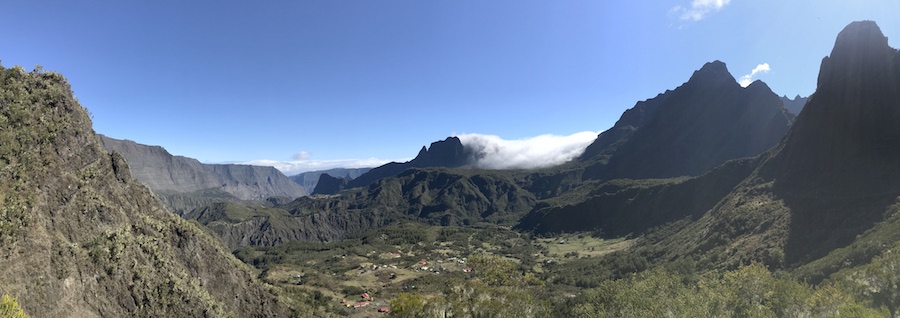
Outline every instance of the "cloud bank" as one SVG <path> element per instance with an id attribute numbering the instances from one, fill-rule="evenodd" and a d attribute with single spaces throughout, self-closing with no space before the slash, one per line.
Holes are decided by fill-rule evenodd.
<path id="1" fill-rule="evenodd" d="M 750 74 L 743 75 L 738 81 L 741 86 L 745 87 L 749 86 L 752 82 L 752 78 L 758 73 L 767 73 L 770 71 L 770 67 L 768 63 L 764 63 L 758 65 L 752 70 Z"/>
<path id="2" fill-rule="evenodd" d="M 551 135 L 547 134 L 520 140 L 505 140 L 496 135 L 468 134 L 457 135 L 464 147 L 474 152 L 476 157 L 471 166 L 487 169 L 526 169 L 552 166 L 562 164 L 575 158 L 583 153 L 587 146 L 595 140 L 599 132 L 585 131 L 566 136 Z"/>
<path id="3" fill-rule="evenodd" d="M 319 160 L 310 160 L 308 156 L 301 158 L 303 156 L 294 156 L 294 160 L 287 161 L 271 160 L 256 160 L 239 163 L 242 164 L 261 166 L 272 166 L 279 170 L 285 175 L 290 176 L 309 171 L 325 170 L 335 168 L 363 168 L 380 166 L 392 161 L 404 162 L 411 159 L 386 160 L 377 158 L 355 159 Z"/>
<path id="4" fill-rule="evenodd" d="M 692 0 L 690 7 L 676 6 L 670 10 L 674 13 L 679 16 L 680 19 L 684 21 L 698 21 L 703 19 L 710 14 L 720 10 L 730 3 L 730 0 Z"/>
<path id="5" fill-rule="evenodd" d="M 575 158 L 583 153 L 587 146 L 595 140 L 599 132 L 585 131 L 566 136 L 553 135 L 547 134 L 519 140 L 507 140 L 495 135 L 473 134 L 462 134 L 457 136 L 465 148 L 475 154 L 475 159 L 470 165 L 477 168 L 488 169 L 526 169 L 546 167 L 562 164 Z M 310 159 L 311 153 L 302 151 L 293 156 L 291 160 L 258 160 L 239 162 L 239 164 L 263 166 L 272 166 L 288 176 L 296 175 L 302 172 L 324 170 L 335 168 L 356 168 L 377 167 L 390 162 L 407 162 L 413 158 L 389 160 L 374 158 L 356 159 L 320 160 Z"/>

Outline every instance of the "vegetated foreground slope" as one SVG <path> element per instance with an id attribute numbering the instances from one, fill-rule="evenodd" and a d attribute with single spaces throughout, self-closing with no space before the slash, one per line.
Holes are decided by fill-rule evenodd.
<path id="1" fill-rule="evenodd" d="M 275 196 L 295 198 L 307 195 L 308 191 L 300 185 L 292 181 L 275 168 L 271 167 L 231 164 L 203 164 L 195 159 L 179 156 L 173 156 L 161 147 L 144 145 L 128 140 L 119 140 L 100 135 L 104 147 L 111 151 L 119 153 L 126 159 L 133 172 L 134 177 L 154 191 L 169 206 L 177 213 L 182 214 L 196 207 L 215 202 L 231 200 L 260 200 Z"/>
<path id="2" fill-rule="evenodd" d="M 89 116 L 73 97 L 68 83 L 60 74 L 40 71 L 26 72 L 20 67 L 0 68 L 0 224 L 0 293 L 15 295 L 27 314 L 37 317 L 239 317 L 285 316 L 290 313 L 267 289 L 255 282 L 254 275 L 202 230 L 166 210 L 144 186 L 133 180 L 123 157 L 106 151 L 92 130 Z"/>

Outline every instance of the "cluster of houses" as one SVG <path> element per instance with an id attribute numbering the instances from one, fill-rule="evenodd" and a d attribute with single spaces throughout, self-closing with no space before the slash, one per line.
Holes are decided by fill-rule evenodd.
<path id="1" fill-rule="evenodd" d="M 375 299 L 367 292 L 365 292 L 360 295 L 360 300 L 355 302 L 351 302 L 346 300 L 347 299 L 342 299 L 341 303 L 348 308 L 359 308 L 366 307 L 372 303 Z M 380 307 L 377 312 L 383 313 L 387 313 L 391 310 L 387 307 Z"/>

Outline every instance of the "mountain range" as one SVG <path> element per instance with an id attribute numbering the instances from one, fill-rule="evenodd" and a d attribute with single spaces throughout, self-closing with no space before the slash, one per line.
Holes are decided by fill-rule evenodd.
<path id="1" fill-rule="evenodd" d="M 173 156 L 162 147 L 144 145 L 128 140 L 121 140 L 99 135 L 101 142 L 106 149 L 121 154 L 132 168 L 133 176 L 156 193 L 172 210 L 179 214 L 185 213 L 196 207 L 215 202 L 239 200 L 263 200 L 270 197 L 281 196 L 293 199 L 309 194 L 306 189 L 288 178 L 275 168 L 271 167 L 233 164 L 204 164 L 195 159 L 181 156 Z"/>
<path id="2" fill-rule="evenodd" d="M 634 232 L 680 220 L 688 221 L 671 228 L 669 235 L 643 241 L 644 248 L 656 250 L 665 259 L 714 257 L 720 266 L 733 266 L 752 260 L 762 260 L 775 267 L 798 267 L 806 279 L 819 280 L 844 266 L 866 262 L 889 246 L 883 242 L 899 239 L 890 229 L 895 227 L 900 191 L 899 145 L 900 133 L 895 128 L 900 116 L 900 52 L 888 46 L 886 38 L 873 21 L 851 23 L 838 36 L 831 54 L 822 60 L 817 89 L 797 117 L 793 126 L 778 145 L 756 158 L 732 161 L 696 178 L 627 187 L 600 186 L 583 201 L 536 210 L 524 218 L 519 228 L 540 232 L 574 231 L 601 228 L 608 233 Z M 841 249 L 849 245 L 858 247 L 852 250 Z"/>
<path id="3" fill-rule="evenodd" d="M 42 71 L 26 72 L 20 67 L 0 68 L 0 203 L 0 291 L 15 294 L 32 315 L 93 317 L 210 316 L 263 317 L 297 315 L 299 310 L 276 288 L 259 282 L 255 273 L 228 252 L 246 247 L 269 247 L 297 241 L 331 242 L 361 237 L 372 230 L 409 221 L 439 226 L 509 227 L 538 236 L 587 231 L 604 238 L 638 237 L 608 260 L 616 267 L 638 269 L 637 263 L 668 264 L 676 272 L 680 266 L 713 271 L 733 269 L 757 261 L 772 270 L 785 270 L 805 281 L 818 282 L 843 272 L 845 283 L 875 288 L 847 273 L 895 247 L 900 240 L 900 93 L 900 55 L 873 21 L 853 22 L 839 33 L 830 54 L 821 61 L 816 92 L 808 98 L 779 97 L 761 80 L 742 88 L 721 61 L 707 62 L 682 85 L 627 109 L 613 127 L 600 134 L 578 159 L 560 166 L 529 170 L 481 170 L 469 165 L 479 156 L 454 136 L 432 144 L 407 163 L 392 163 L 366 171 L 342 170 L 319 173 L 316 187 L 329 194 L 305 197 L 306 189 L 273 168 L 236 165 L 207 165 L 188 158 L 173 156 L 162 148 L 94 135 L 88 113 L 75 101 L 68 83 L 60 74 Z M 888 304 L 895 313 L 898 305 L 890 299 L 876 299 L 877 305 Z"/>
<path id="4" fill-rule="evenodd" d="M 638 104 L 624 113 L 614 127 L 601 134 L 579 159 L 561 166 L 535 170 L 483 170 L 472 168 L 470 164 L 478 154 L 466 148 L 459 138 L 451 137 L 422 148 L 416 158 L 406 163 L 391 163 L 371 170 L 350 181 L 322 174 L 315 193 L 338 195 L 324 197 L 302 198 L 284 205 L 249 208 L 238 204 L 208 206 L 185 216 L 208 226 L 233 248 L 243 245 L 275 245 L 294 240 L 332 241 L 354 236 L 397 220 L 416 220 L 438 225 L 463 225 L 484 222 L 501 224 L 544 233 L 577 230 L 592 230 L 604 222 L 623 221 L 621 228 L 609 227 L 610 235 L 638 232 L 684 217 L 683 211 L 666 212 L 656 209 L 663 204 L 688 204 L 692 208 L 710 208 L 751 171 L 748 163 L 732 164 L 743 168 L 743 175 L 705 183 L 698 181 L 615 181 L 621 178 L 666 178 L 699 175 L 730 160 L 756 156 L 777 144 L 792 125 L 794 116 L 785 109 L 781 99 L 760 80 L 743 89 L 721 61 L 704 64 L 684 85 Z M 619 216 L 585 219 L 596 205 L 596 197 L 616 197 Z M 652 185 L 670 189 L 661 192 L 671 203 L 635 199 L 631 196 Z M 691 203 L 681 200 L 696 190 L 698 185 L 706 196 Z M 645 212 L 629 212 L 633 204 L 644 205 Z M 570 228 L 568 220 L 579 220 L 576 228 Z M 557 224 L 553 221 L 557 216 L 563 219 Z M 625 222 L 632 218 L 640 222 Z M 569 213 L 580 214 L 569 218 Z"/>

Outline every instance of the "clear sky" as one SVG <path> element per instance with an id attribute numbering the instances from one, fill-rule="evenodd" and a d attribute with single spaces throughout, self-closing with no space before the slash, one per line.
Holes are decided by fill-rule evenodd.
<path id="1" fill-rule="evenodd" d="M 814 91 L 820 60 L 829 53 L 838 32 L 852 20 L 875 19 L 895 48 L 900 34 L 900 1 L 669 0 L 659 1 L 605 0 L 542 1 L 534 0 L 409 0 L 221 1 L 43 1 L 3 0 L 0 4 L 0 60 L 4 66 L 21 65 L 29 69 L 37 64 L 68 77 L 80 102 L 92 112 L 97 133 L 164 147 L 174 154 L 197 158 L 204 162 L 244 162 L 256 160 L 353 163 L 356 159 L 383 160 L 411 158 L 421 146 L 456 134 L 484 134 L 515 140 L 547 134 L 568 136 L 587 131 L 598 132 L 611 127 L 623 111 L 641 101 L 678 86 L 707 61 L 723 60 L 737 80 L 757 69 L 751 80 L 762 79 L 779 95 L 808 95 Z"/>

